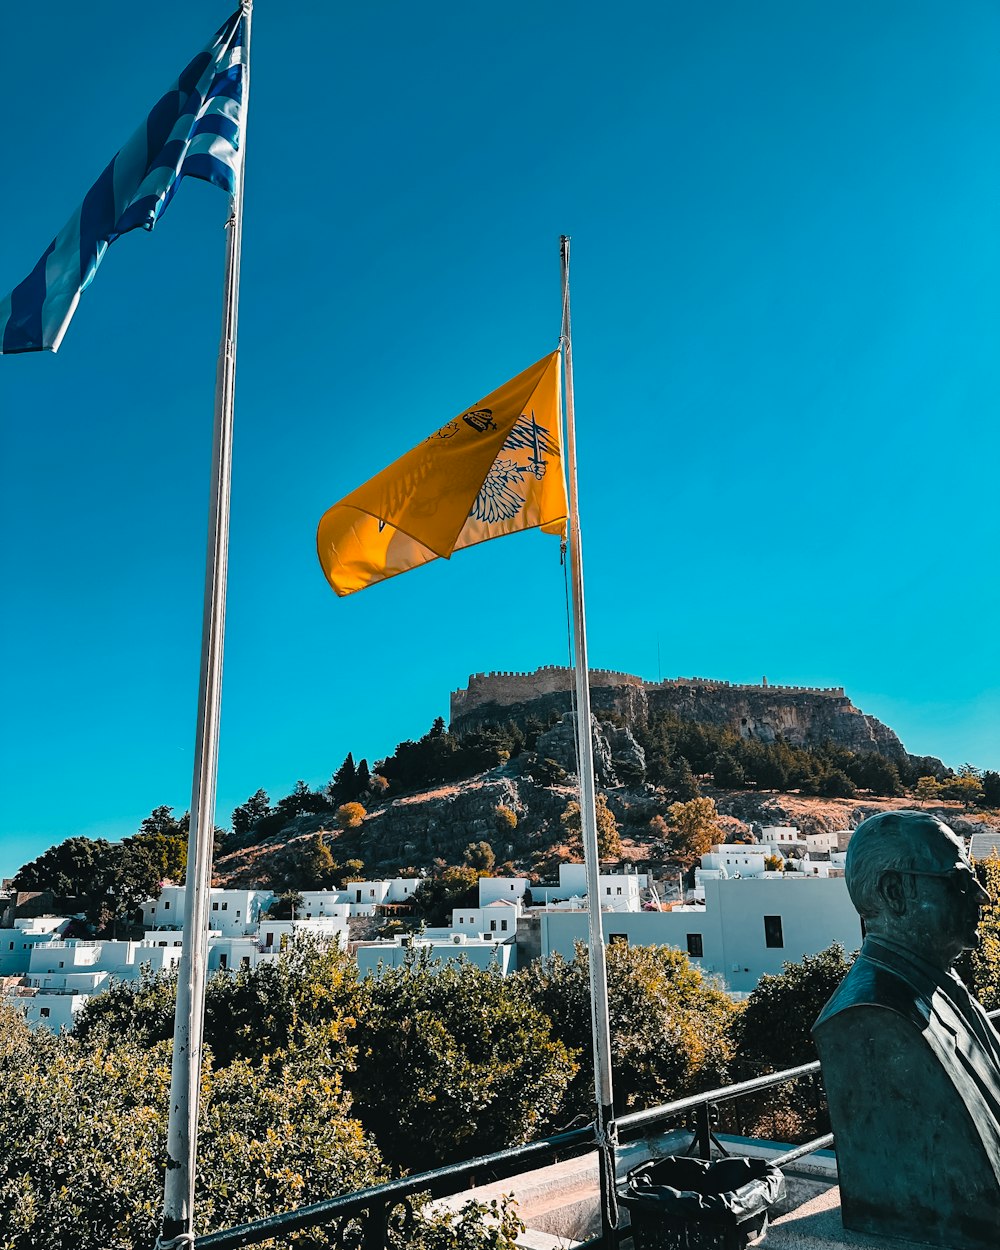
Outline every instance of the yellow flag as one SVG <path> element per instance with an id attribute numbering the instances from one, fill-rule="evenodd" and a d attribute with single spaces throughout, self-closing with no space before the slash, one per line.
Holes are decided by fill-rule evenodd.
<path id="1" fill-rule="evenodd" d="M 328 581 L 338 595 L 346 595 L 461 548 L 521 530 L 538 527 L 549 533 L 564 535 L 567 509 L 560 441 L 559 351 L 547 356 L 455 418 L 373 478 L 331 507 L 320 521 L 317 534 L 318 555 Z"/>

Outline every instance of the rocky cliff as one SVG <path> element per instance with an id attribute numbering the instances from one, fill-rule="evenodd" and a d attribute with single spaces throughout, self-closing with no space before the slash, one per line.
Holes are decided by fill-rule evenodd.
<path id="1" fill-rule="evenodd" d="M 731 729 L 744 737 L 771 743 L 780 736 L 794 746 L 810 746 L 829 741 L 858 752 L 875 751 L 891 759 L 904 759 L 908 753 L 892 729 L 856 708 L 841 687 L 826 688 L 762 685 L 740 685 L 697 678 L 670 679 L 653 683 L 631 675 L 605 670 L 591 671 L 591 699 L 595 712 L 615 712 L 627 726 L 636 727 L 657 714 L 670 713 L 683 719 Z M 488 724 L 523 723 L 533 717 L 545 722 L 572 709 L 573 674 L 570 668 L 548 666 L 531 673 L 472 674 L 467 688 L 451 695 L 452 731 L 461 732 Z"/>

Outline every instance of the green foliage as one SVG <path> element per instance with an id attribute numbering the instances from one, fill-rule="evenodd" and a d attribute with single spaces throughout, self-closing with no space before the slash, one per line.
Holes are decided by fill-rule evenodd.
<path id="1" fill-rule="evenodd" d="M 343 951 L 300 938 L 276 959 L 252 968 L 218 973 L 209 980 L 206 993 L 205 1040 L 219 1066 L 238 1060 L 278 1062 L 281 1056 L 307 1049 L 319 1050 L 337 1071 L 351 1063 L 352 1052 L 346 1041 L 357 1006 L 356 966 Z M 82 1042 L 113 1047 L 123 1038 L 146 1048 L 172 1037 L 177 973 L 151 973 L 147 968 L 137 982 L 116 982 L 105 993 L 88 999 L 75 1021 L 73 1036 Z"/>
<path id="2" fill-rule="evenodd" d="M 524 749 L 525 735 L 519 727 L 512 725 L 484 727 L 459 736 L 452 733 L 447 729 L 442 718 L 437 718 L 429 732 L 416 742 L 409 740 L 399 744 L 392 755 L 376 764 L 376 771 L 387 779 L 392 790 L 397 792 L 422 788 L 430 785 L 461 780 L 504 763 Z"/>
<path id="3" fill-rule="evenodd" d="M 50 891 L 59 899 L 76 899 L 94 929 L 101 932 L 110 930 L 121 921 L 131 922 L 145 898 L 158 895 L 160 883 L 163 879 L 183 880 L 186 866 L 188 817 L 175 821 L 170 807 L 159 807 L 143 821 L 137 833 L 116 843 L 101 839 L 74 837 L 50 848 L 35 860 L 21 868 L 13 879 L 14 889 Z"/>
<path id="4" fill-rule="evenodd" d="M 937 778 L 931 775 L 918 777 L 915 787 L 915 795 L 922 803 L 938 799 L 941 795 L 942 787 Z"/>
<path id="5" fill-rule="evenodd" d="M 340 768 L 336 771 L 326 790 L 330 803 L 335 807 L 358 798 L 360 793 L 356 765 L 353 757 L 353 753 L 349 752 Z"/>
<path id="6" fill-rule="evenodd" d="M 698 797 L 696 774 L 711 773 L 717 787 L 736 789 L 752 786 L 762 789 L 797 790 L 809 794 L 850 797 L 859 788 L 876 794 L 894 796 L 904 793 L 902 770 L 910 768 L 906 760 L 892 761 L 875 752 L 856 752 L 828 743 L 808 747 L 793 747 L 782 739 L 767 744 L 751 737 L 745 738 L 727 728 L 685 721 L 669 713 L 652 718 L 638 733 L 647 757 L 647 779 L 683 799 Z"/>
<path id="7" fill-rule="evenodd" d="M 732 1074 L 737 1081 L 810 1062 L 818 1058 L 810 1030 L 822 1009 L 852 965 L 855 956 L 846 954 L 843 947 L 836 943 L 818 954 L 805 956 L 799 963 L 786 962 L 782 974 L 763 976 L 734 1019 L 731 1034 L 735 1053 Z M 725 1114 L 724 1130 L 746 1135 L 795 1142 L 829 1131 L 829 1118 L 819 1087 L 808 1078 L 740 1099 Z"/>
<path id="8" fill-rule="evenodd" d="M 773 855 L 765 856 L 764 863 L 765 870 L 770 871 L 782 872 L 785 871 L 785 861 L 779 856 Z"/>
<path id="9" fill-rule="evenodd" d="M 679 756 L 669 770 L 665 784 L 668 791 L 681 801 L 688 801 L 700 797 L 701 793 L 700 787 L 689 762 L 684 756 Z"/>
<path id="10" fill-rule="evenodd" d="M 576 1066 L 566 1046 L 552 1036 L 549 1021 L 530 998 L 522 981 L 478 968 L 464 961 L 435 966 L 425 958 L 411 958 L 406 965 L 363 981 L 354 1035 L 358 1058 L 350 1083 L 356 1112 L 391 1162 L 419 1171 L 527 1140 L 541 1131 L 555 1113 Z M 386 1080 L 386 1072 L 405 1073 L 406 1089 Z"/>
<path id="11" fill-rule="evenodd" d="M 617 859 L 621 853 L 621 844 L 617 820 L 608 806 L 606 796 L 599 792 L 596 796 L 595 811 L 597 834 L 598 856 L 601 862 Z M 577 854 L 582 856 L 582 821 L 580 805 L 575 800 L 569 802 L 560 818 L 561 824 L 566 832 L 568 845 Z"/>
<path id="12" fill-rule="evenodd" d="M 984 801 L 984 792 L 981 778 L 977 771 L 972 769 L 970 765 L 965 765 L 960 773 L 956 776 L 948 779 L 942 786 L 942 795 L 947 798 L 960 800 L 967 809 Z"/>
<path id="13" fill-rule="evenodd" d="M 736 1008 L 729 996 L 701 974 L 681 952 L 669 947 L 610 944 L 607 949 L 608 988 L 616 1107 L 619 1112 L 654 1105 L 680 1095 L 724 1083 L 730 1052 L 728 1029 Z M 562 1114 L 564 1122 L 576 1114 L 592 1117 L 594 1097 L 589 970 L 586 948 L 579 943 L 572 962 L 555 955 L 516 974 L 540 1010 L 552 1019 L 554 1034 L 579 1052 L 580 1069 L 567 1094 Z"/>
<path id="14" fill-rule="evenodd" d="M 478 872 L 470 866 L 447 867 L 437 875 L 423 879 L 413 895 L 413 904 L 428 925 L 435 926 L 450 924 L 452 909 L 463 906 L 476 906 L 478 901 Z"/>
<path id="15" fill-rule="evenodd" d="M 169 1081 L 169 1044 L 145 1047 L 122 1035 L 109 1047 L 104 1039 L 28 1034 L 22 1022 L 7 1007 L 0 1007 L 0 1244 L 7 1250 L 63 1250 L 70 1245 L 86 1250 L 128 1250 L 153 1243 L 161 1210 Z M 225 1067 L 207 1065 L 203 1071 L 198 1187 L 198 1232 L 237 1223 L 386 1178 L 379 1156 L 352 1118 L 340 1074 L 316 1052 L 304 1051 L 283 1062 L 237 1060 Z"/>
<path id="16" fill-rule="evenodd" d="M 390 1247 L 409 1250 L 516 1250 L 518 1237 L 525 1227 L 515 1211 L 517 1205 L 512 1196 L 503 1195 L 500 1200 L 493 1200 L 488 1204 L 470 1200 L 457 1211 L 438 1211 L 432 1216 L 423 1211 L 417 1213 L 415 1226 L 404 1234 L 401 1241 L 390 1235 Z"/>
<path id="17" fill-rule="evenodd" d="M 337 873 L 337 866 L 323 835 L 320 831 L 306 838 L 294 840 L 269 860 L 269 870 L 274 888 L 279 891 L 292 891 L 327 888 L 334 883 Z"/>
<path id="18" fill-rule="evenodd" d="M 496 827 L 499 834 L 511 833 L 517 827 L 518 819 L 516 812 L 509 807 L 503 804 L 499 804 L 496 809 L 495 814 Z"/>
<path id="19" fill-rule="evenodd" d="M 1000 807 L 1000 771 L 987 770 L 982 773 L 983 801 L 984 805 L 990 808 Z"/>
<path id="20" fill-rule="evenodd" d="M 697 861 L 719 837 L 717 818 L 718 814 L 714 801 L 707 796 L 670 804 L 668 811 L 670 827 L 670 837 L 669 841 L 671 857 L 683 866 L 689 866 Z"/>
<path id="21" fill-rule="evenodd" d="M 1000 862 L 994 854 L 977 862 L 975 868 L 979 880 L 990 895 L 990 902 L 983 907 L 978 930 L 979 944 L 975 949 L 963 953 L 955 969 L 986 1010 L 991 1011 L 1000 1008 Z"/>
<path id="22" fill-rule="evenodd" d="M 481 841 L 474 843 L 469 843 L 463 853 L 463 861 L 469 867 L 475 870 L 478 875 L 491 875 L 496 862 L 496 857 L 492 847 L 487 841 Z"/>
<path id="23" fill-rule="evenodd" d="M 290 890 L 279 895 L 271 904 L 268 909 L 267 914 L 271 919 L 294 919 L 296 911 L 300 908 L 303 902 L 303 897 L 298 891 Z"/>
<path id="24" fill-rule="evenodd" d="M 735 1075 L 741 1080 L 760 1073 L 779 1070 L 814 1060 L 817 1056 L 810 1030 L 822 1008 L 853 963 L 854 955 L 847 955 L 841 945 L 835 944 L 818 954 L 804 956 L 800 963 L 786 962 L 782 974 L 763 976 L 734 1021 L 732 1033 L 737 1057 L 734 1063 Z"/>
<path id="25" fill-rule="evenodd" d="M 266 791 L 259 788 L 245 803 L 234 809 L 231 819 L 234 835 L 241 839 L 248 835 L 258 823 L 272 814 L 269 797 Z"/>

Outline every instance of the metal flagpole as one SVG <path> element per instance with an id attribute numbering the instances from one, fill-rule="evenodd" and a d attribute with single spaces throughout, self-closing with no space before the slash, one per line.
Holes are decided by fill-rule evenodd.
<path id="1" fill-rule="evenodd" d="M 564 356 L 567 469 L 569 502 L 569 536 L 572 595 L 578 754 L 582 835 L 589 907 L 589 957 L 597 1119 L 604 1244 L 611 1246 L 610 1232 L 617 1226 L 617 1204 L 615 1190 L 615 1157 L 617 1134 L 613 1105 L 610 1032 L 605 947 L 600 903 L 599 862 L 596 816 L 596 797 L 585 620 L 581 535 L 578 497 L 569 283 L 570 239 L 562 235 L 560 242 L 562 277 L 562 341 Z"/>
<path id="2" fill-rule="evenodd" d="M 182 954 L 179 966 L 172 1063 L 162 1230 L 156 1250 L 181 1250 L 194 1245 L 193 1219 L 210 898 L 218 755 L 227 575 L 234 398 L 247 115 L 249 95 L 252 0 L 243 0 L 243 73 L 240 145 L 241 151 L 227 233 L 222 325 L 216 382 L 212 466 L 194 773 L 188 846 Z"/>

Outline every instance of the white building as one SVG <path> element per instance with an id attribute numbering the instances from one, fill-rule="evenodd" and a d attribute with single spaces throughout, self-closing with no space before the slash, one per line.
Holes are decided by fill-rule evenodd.
<path id="1" fill-rule="evenodd" d="M 519 900 L 514 901 L 501 898 L 477 908 L 462 908 L 452 909 L 452 930 L 472 936 L 480 936 L 494 941 L 512 939 L 516 932 L 518 919 L 523 911 Z"/>
<path id="2" fill-rule="evenodd" d="M 261 917 L 274 900 L 274 892 L 267 890 L 233 889 L 214 889 L 210 889 L 210 929 L 226 937 L 243 936 L 255 928 Z M 157 899 L 147 899 L 142 905 L 143 925 L 145 929 L 179 929 L 183 927 L 185 886 L 165 885 Z"/>
<path id="3" fill-rule="evenodd" d="M 420 883 L 420 878 L 395 878 L 390 880 L 368 881 L 349 881 L 341 895 L 341 900 L 350 903 L 350 916 L 375 916 L 378 907 L 384 904 L 404 904 L 410 902 Z"/>
<path id="4" fill-rule="evenodd" d="M 427 936 L 396 935 L 393 939 L 359 944 L 356 952 L 360 976 L 380 976 L 385 969 L 404 966 L 412 950 L 419 954 L 427 950 L 431 962 L 441 964 L 465 960 L 482 969 L 497 968 L 503 976 L 516 969 L 516 946 L 511 942 L 505 943 L 485 940 L 454 932 L 446 938 L 428 940 Z"/>
<path id="5" fill-rule="evenodd" d="M 670 945 L 687 953 L 697 967 L 720 976 L 731 991 L 745 994 L 753 989 L 762 975 L 781 973 L 784 961 L 795 962 L 839 942 L 849 951 L 859 948 L 862 938 L 859 917 L 851 904 L 843 877 L 820 878 L 795 872 L 756 878 L 705 879 L 705 903 L 675 907 L 668 912 L 604 913 L 602 923 L 606 941 L 646 945 Z M 571 960 L 575 941 L 587 941 L 588 913 L 579 911 L 539 911 L 541 955 L 558 952 Z"/>
<path id="6" fill-rule="evenodd" d="M 632 872 L 599 874 L 599 886 L 602 910 L 632 912 L 640 910 L 641 890 L 648 886 L 648 875 Z M 576 899 L 585 899 L 587 892 L 586 869 L 584 864 L 564 863 L 559 865 L 559 884 L 555 886 L 531 886 L 533 904 L 545 905 Z"/>
<path id="7" fill-rule="evenodd" d="M 20 976 L 26 973 L 30 965 L 31 953 L 36 945 L 48 943 L 60 937 L 71 921 L 66 917 L 42 917 L 15 920 L 13 928 L 0 930 L 0 976 Z"/>
<path id="8" fill-rule="evenodd" d="M 522 900 L 529 883 L 527 877 L 516 877 L 495 876 L 479 878 L 479 907 L 485 907 L 495 901 L 502 899 L 509 901 Z"/>

